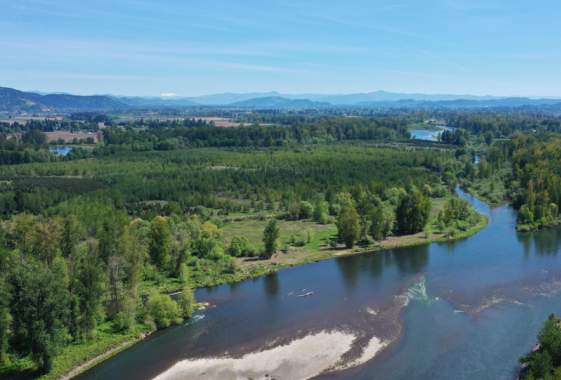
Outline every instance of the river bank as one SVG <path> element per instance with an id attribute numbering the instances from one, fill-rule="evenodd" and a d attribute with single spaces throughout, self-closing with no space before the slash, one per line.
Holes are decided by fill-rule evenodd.
<path id="1" fill-rule="evenodd" d="M 108 359 L 122 351 L 130 347 L 150 335 L 154 331 L 149 331 L 149 332 L 141 334 L 136 337 L 129 339 L 115 345 L 104 352 L 87 360 L 83 363 L 74 367 L 74 368 L 64 375 L 58 378 L 61 380 L 69 380 L 73 378 L 83 372 Z"/>
<path id="2" fill-rule="evenodd" d="M 94 340 L 75 343 L 67 346 L 60 355 L 55 358 L 51 371 L 45 374 L 37 373 L 31 361 L 18 361 L 9 366 L 4 367 L 0 374 L 0 379 L 21 380 L 33 379 L 46 380 L 56 380 L 69 379 L 81 373 L 128 348 L 145 338 L 153 332 L 151 328 L 142 324 L 137 324 L 128 332 L 115 332 L 110 323 L 104 323 L 98 327 Z"/>
<path id="3" fill-rule="evenodd" d="M 280 239 L 281 247 L 271 258 L 245 257 L 235 258 L 235 270 L 231 272 L 202 275 L 198 273 L 193 273 L 192 280 L 195 288 L 204 288 L 239 282 L 271 274 L 283 269 L 316 262 L 338 257 L 377 252 L 383 250 L 408 247 L 419 245 L 457 240 L 467 238 L 484 228 L 487 224 L 486 216 L 479 214 L 478 220 L 460 228 L 449 226 L 442 229 L 437 226 L 438 215 L 450 198 L 443 197 L 431 199 L 432 207 L 430 218 L 424 231 L 410 235 L 391 236 L 383 240 L 366 244 L 358 244 L 351 248 L 346 248 L 340 244 L 333 246 L 333 241 L 336 237 L 338 231 L 334 223 L 321 225 L 311 221 L 291 221 L 279 220 L 281 235 Z M 256 248 L 261 243 L 262 232 L 267 222 L 267 216 L 253 219 L 247 219 L 230 224 L 226 224 L 223 228 L 226 242 L 234 236 L 245 236 Z M 179 291 L 182 286 L 180 282 L 174 279 L 165 279 L 159 283 L 145 283 L 145 289 L 155 289 L 164 293 L 173 293 Z M 290 240 L 296 240 L 300 243 L 286 244 Z"/>
<path id="4" fill-rule="evenodd" d="M 561 218 L 557 218 L 547 223 L 541 223 L 525 224 L 517 223 L 516 230 L 519 232 L 533 232 L 538 231 L 543 229 L 547 229 L 557 227 L 561 225 Z"/>

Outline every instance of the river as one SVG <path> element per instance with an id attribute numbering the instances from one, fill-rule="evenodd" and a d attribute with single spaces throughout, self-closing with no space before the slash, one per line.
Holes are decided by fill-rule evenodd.
<path id="1" fill-rule="evenodd" d="M 235 370 L 243 378 L 266 379 L 293 379 L 316 376 L 320 379 L 511 379 L 516 376 L 519 357 L 532 348 L 537 334 L 548 314 L 561 312 L 561 230 L 553 229 L 524 234 L 515 232 L 515 213 L 508 205 L 490 209 L 482 203 L 459 190 L 460 195 L 489 217 L 489 225 L 477 234 L 464 240 L 337 258 L 284 270 L 266 277 L 196 291 L 197 299 L 214 305 L 184 325 L 162 331 L 80 376 L 79 379 L 177 379 L 234 378 L 228 374 Z"/>

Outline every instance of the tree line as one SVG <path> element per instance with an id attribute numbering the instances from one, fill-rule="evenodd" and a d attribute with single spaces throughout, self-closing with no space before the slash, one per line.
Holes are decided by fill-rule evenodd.
<path id="1" fill-rule="evenodd" d="M 511 186 L 514 204 L 519 210 L 518 219 L 520 224 L 528 226 L 532 228 L 549 225 L 555 222 L 559 215 L 559 206 L 561 202 L 561 137 L 557 134 L 541 134 L 535 135 L 521 134 L 514 137 L 512 141 L 512 163 L 514 180 Z"/>
<path id="2" fill-rule="evenodd" d="M 409 134 L 405 126 L 395 122 L 391 123 L 386 120 L 380 120 L 373 118 L 329 118 L 314 124 L 306 125 L 275 126 L 271 125 L 264 126 L 254 125 L 245 127 L 229 128 L 219 128 L 211 125 L 205 126 L 178 127 L 166 122 L 155 123 L 146 129 L 141 129 L 116 127 L 104 129 L 104 140 L 108 146 L 104 147 L 101 153 L 113 152 L 119 149 L 140 150 L 171 150 L 186 146 L 193 147 L 263 147 L 282 146 L 292 144 L 302 144 L 323 143 L 350 140 L 364 140 L 391 141 L 408 138 Z"/>
<path id="3" fill-rule="evenodd" d="M 97 203 L 78 208 L 68 205 L 54 216 L 46 216 L 21 213 L 3 222 L 0 228 L 0 362 L 4 363 L 23 357 L 30 357 L 41 371 L 49 371 L 54 359 L 68 343 L 96 340 L 96 327 L 107 320 L 116 332 L 135 329 L 138 324 L 152 325 L 156 328 L 166 327 L 190 316 L 195 306 L 187 261 L 190 254 L 202 254 L 192 248 L 205 237 L 205 227 L 199 223 L 160 217 L 147 221 L 136 219 L 132 220 L 123 212 L 106 203 Z M 181 295 L 175 300 L 159 293 L 146 292 L 141 285 L 146 278 L 155 278 L 159 276 L 173 277 L 183 289 Z"/>

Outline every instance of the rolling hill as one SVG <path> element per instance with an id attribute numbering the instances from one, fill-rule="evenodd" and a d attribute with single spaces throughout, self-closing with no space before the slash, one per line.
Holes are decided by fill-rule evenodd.
<path id="1" fill-rule="evenodd" d="M 308 108 L 323 108 L 333 106 L 329 103 L 325 102 L 318 102 L 307 99 L 290 99 L 278 96 L 272 96 L 268 97 L 259 97 L 228 104 L 229 107 L 250 108 L 258 109 L 261 108 L 297 108 L 301 109 Z"/>
<path id="2" fill-rule="evenodd" d="M 392 108 L 478 108 L 538 106 L 561 107 L 561 100 L 548 98 L 502 97 L 487 96 L 405 93 L 395 93 L 383 91 L 349 94 L 305 94 L 299 95 L 283 94 L 276 92 L 250 93 L 226 93 L 192 97 L 130 97 L 106 95 L 81 96 L 61 93 L 50 94 L 22 91 L 0 86 L 0 112 L 9 113 L 42 113 L 121 110 L 132 108 L 149 108 L 156 109 L 170 107 L 176 108 L 197 107 L 217 107 L 259 109 L 313 109 L 333 107 Z"/>
<path id="3" fill-rule="evenodd" d="M 0 87 L 0 112 L 9 112 L 13 113 L 24 112 L 51 112 L 74 111 L 87 111 L 117 109 L 126 108 L 127 105 L 112 97 L 103 95 L 81 96 L 66 94 L 51 94 L 43 95 L 32 92 L 26 92 L 4 87 Z"/>

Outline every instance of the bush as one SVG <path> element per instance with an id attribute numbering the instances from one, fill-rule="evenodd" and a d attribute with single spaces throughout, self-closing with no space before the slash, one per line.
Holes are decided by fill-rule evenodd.
<path id="1" fill-rule="evenodd" d="M 222 244 L 220 241 L 213 239 L 203 238 L 195 241 L 194 248 L 195 252 L 198 257 L 207 258 L 216 260 L 225 254 L 224 253 Z"/>
<path id="2" fill-rule="evenodd" d="M 182 321 L 180 310 L 178 304 L 167 295 L 154 293 L 150 296 L 147 305 L 147 312 L 149 317 L 155 324 L 158 329 L 167 328 L 172 324 L 176 324 Z"/>
<path id="3" fill-rule="evenodd" d="M 227 250 L 228 255 L 235 257 L 241 257 L 246 256 L 248 257 L 255 256 L 256 253 L 254 248 L 251 245 L 249 241 L 246 237 L 240 237 L 237 236 L 233 237 Z"/>
<path id="4" fill-rule="evenodd" d="M 301 247 L 305 246 L 307 242 L 306 238 L 305 238 L 300 235 L 296 236 L 297 235 L 292 234 L 288 242 L 291 246 L 297 247 Z"/>
<path id="5" fill-rule="evenodd" d="M 314 210 L 314 209 L 313 205 L 309 202 L 305 201 L 301 201 L 303 202 L 300 202 L 299 214 L 299 218 L 302 219 L 308 219 L 312 218 Z"/>
<path id="6" fill-rule="evenodd" d="M 314 210 L 313 217 L 315 221 L 321 224 L 327 224 L 329 221 L 329 208 L 327 203 L 323 200 L 318 200 L 315 205 Z"/>
<path id="7" fill-rule="evenodd" d="M 129 331 L 133 327 L 135 323 L 136 313 L 136 305 L 135 300 L 131 297 L 126 297 L 123 302 L 122 310 L 121 310 L 114 316 L 113 321 L 113 327 L 117 332 Z"/>

